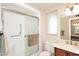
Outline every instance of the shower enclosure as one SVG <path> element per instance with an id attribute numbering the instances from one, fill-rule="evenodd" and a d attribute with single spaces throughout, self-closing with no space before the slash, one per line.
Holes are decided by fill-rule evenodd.
<path id="1" fill-rule="evenodd" d="M 3 30 L 4 32 L 4 36 L 5 44 L 4 42 L 5 46 L 5 55 L 18 56 L 29 56 L 39 51 L 39 21 L 38 17 L 26 14 L 26 13 L 21 12 L 10 9 L 4 8 L 2 8 L 2 15 L 3 19 L 2 17 L 3 23 L 3 28 L 4 26 Z"/>

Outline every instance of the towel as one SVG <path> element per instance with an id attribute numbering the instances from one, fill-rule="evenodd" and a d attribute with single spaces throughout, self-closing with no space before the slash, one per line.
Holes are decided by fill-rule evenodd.
<path id="1" fill-rule="evenodd" d="M 32 46 L 37 44 L 38 42 L 38 34 L 31 34 L 29 35 L 28 36 L 28 46 Z"/>
<path id="2" fill-rule="evenodd" d="M 5 50 L 5 54 L 6 56 L 10 55 L 10 50 L 7 39 L 7 36 L 4 32 L 4 38 Z"/>

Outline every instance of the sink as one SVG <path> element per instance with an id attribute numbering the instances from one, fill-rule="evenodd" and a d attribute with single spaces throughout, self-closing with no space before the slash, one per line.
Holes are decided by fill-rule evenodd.
<path id="1" fill-rule="evenodd" d="M 79 46 L 76 46 L 64 43 L 58 42 L 60 43 L 56 43 L 55 46 L 56 47 L 57 47 L 61 49 L 63 49 L 69 51 L 76 53 L 78 53 L 79 55 Z"/>
<path id="2" fill-rule="evenodd" d="M 75 49 L 78 50 L 79 50 L 79 46 L 76 46 Z"/>
<path id="3" fill-rule="evenodd" d="M 67 44 L 65 45 L 63 46 L 70 49 L 71 49 L 74 47 L 72 46 Z"/>
<path id="4" fill-rule="evenodd" d="M 63 46 L 65 47 L 65 48 L 73 50 L 79 50 L 79 46 L 69 45 L 67 44 Z"/>

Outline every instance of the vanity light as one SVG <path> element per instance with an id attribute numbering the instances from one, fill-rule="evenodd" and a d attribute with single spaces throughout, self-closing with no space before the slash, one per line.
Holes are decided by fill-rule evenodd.
<path id="1" fill-rule="evenodd" d="M 76 26 L 76 24 L 74 23 L 71 25 Z"/>
<path id="2" fill-rule="evenodd" d="M 67 6 L 64 12 L 66 16 L 70 16 L 72 13 L 70 8 L 67 7 L 69 6 Z"/>
<path id="3" fill-rule="evenodd" d="M 79 8 L 78 4 L 75 4 L 73 8 L 73 13 L 74 15 L 78 15 L 79 13 Z"/>
<path id="4" fill-rule="evenodd" d="M 79 15 L 79 7 L 77 3 L 74 5 L 75 6 L 70 8 L 67 6 L 64 12 L 66 16 L 77 15 Z"/>
<path id="5" fill-rule="evenodd" d="M 79 26 L 79 23 L 74 23 L 71 25 L 75 26 Z"/>

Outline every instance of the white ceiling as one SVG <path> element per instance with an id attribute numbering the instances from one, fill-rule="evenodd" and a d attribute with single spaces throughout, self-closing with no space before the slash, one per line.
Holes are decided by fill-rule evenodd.
<path id="1" fill-rule="evenodd" d="M 51 9 L 55 7 L 66 5 L 70 4 L 68 3 L 26 3 L 29 5 L 39 10 L 46 11 Z"/>

